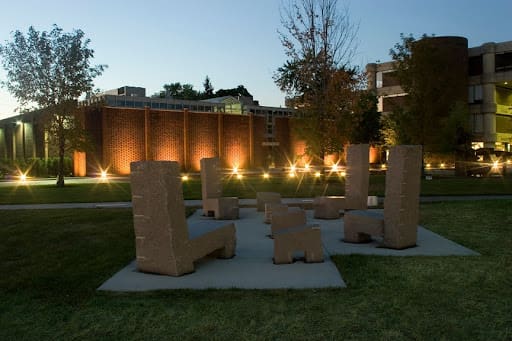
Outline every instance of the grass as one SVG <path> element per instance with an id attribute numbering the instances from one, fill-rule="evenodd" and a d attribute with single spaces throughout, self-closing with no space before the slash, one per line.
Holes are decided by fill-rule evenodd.
<path id="1" fill-rule="evenodd" d="M 99 210 L 43 210 L 21 215 L 15 211 L 2 211 L 0 259 L 0 340 L 107 339 L 112 340 L 193 339 L 326 339 L 461 340 L 506 340 L 512 338 L 512 218 L 510 212 L 511 200 L 437 203 L 421 205 L 421 223 L 428 228 L 481 253 L 480 257 L 413 257 L 333 256 L 334 260 L 348 285 L 346 289 L 300 290 L 208 290 L 202 291 L 178 290 L 131 294 L 100 293 L 94 289 L 134 258 L 133 230 L 130 210 L 103 209 Z"/>
<path id="2" fill-rule="evenodd" d="M 124 182 L 101 183 L 89 184 L 68 184 L 63 188 L 58 188 L 53 185 L 18 184 L 0 187 L 0 204 L 21 204 L 44 203 L 131 201 L 130 183 Z M 232 178 L 225 181 L 223 187 L 224 195 L 242 198 L 256 198 L 256 192 L 265 191 L 279 192 L 284 197 L 312 197 L 320 195 L 344 195 L 344 182 L 342 178 L 334 177 L 326 181 L 321 181 L 310 178 L 276 178 L 267 180 L 255 177 L 239 180 Z M 463 178 L 450 177 L 446 178 L 435 178 L 431 180 L 423 180 L 421 194 L 426 196 L 439 195 L 477 195 L 512 194 L 512 177 L 490 178 Z M 201 199 L 201 185 L 199 179 L 195 178 L 183 183 L 184 199 Z M 385 189 L 385 177 L 381 175 L 371 175 L 370 180 L 369 194 L 383 196 Z"/>

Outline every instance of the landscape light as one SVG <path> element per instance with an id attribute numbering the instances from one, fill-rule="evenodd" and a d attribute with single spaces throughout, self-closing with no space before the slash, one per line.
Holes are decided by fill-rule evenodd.
<path id="1" fill-rule="evenodd" d="M 315 177 L 320 177 L 321 175 L 321 174 L 318 170 L 315 174 Z"/>
<path id="2" fill-rule="evenodd" d="M 345 177 L 346 176 L 346 172 L 345 171 L 341 171 L 340 174 L 341 177 Z"/>
<path id="3" fill-rule="evenodd" d="M 108 176 L 107 173 L 107 171 L 103 170 L 102 169 L 100 177 L 102 180 L 106 180 Z"/>
<path id="4" fill-rule="evenodd" d="M 238 174 L 238 172 L 236 176 L 238 180 L 239 179 L 242 179 L 243 177 L 243 175 L 242 174 Z"/>
<path id="5" fill-rule="evenodd" d="M 182 177 L 182 181 L 188 181 L 189 180 L 189 176 L 187 175 L 183 175 Z"/>
<path id="6" fill-rule="evenodd" d="M 295 177 L 295 173 L 291 172 L 287 175 L 291 178 Z"/>
<path id="7" fill-rule="evenodd" d="M 383 169 L 386 169 L 386 164 L 381 164 L 381 168 Z"/>
<path id="8" fill-rule="evenodd" d="M 442 162 L 440 165 L 440 168 L 444 168 L 445 166 L 444 162 L 443 164 Z"/>
<path id="9" fill-rule="evenodd" d="M 295 172 L 296 170 L 296 166 L 295 165 L 291 165 L 290 168 L 290 172 Z"/>
<path id="10" fill-rule="evenodd" d="M 270 177 L 269 173 L 263 173 L 263 178 L 268 179 Z"/>
<path id="11" fill-rule="evenodd" d="M 27 179 L 26 174 L 20 172 L 19 181 L 22 182 L 26 182 Z"/>
<path id="12" fill-rule="evenodd" d="M 498 169 L 499 164 L 498 161 L 494 161 L 493 164 L 492 168 L 494 169 Z"/>
<path id="13" fill-rule="evenodd" d="M 232 172 L 234 174 L 238 174 L 238 167 L 236 166 L 234 166 Z"/>
<path id="14" fill-rule="evenodd" d="M 334 172 L 338 171 L 338 165 L 337 164 L 333 164 L 331 168 L 332 172 Z"/>
<path id="15" fill-rule="evenodd" d="M 306 163 L 304 168 L 305 168 L 306 171 L 309 171 L 310 169 L 310 165 L 307 163 Z"/>
<path id="16" fill-rule="evenodd" d="M 427 163 L 426 166 L 426 168 L 431 168 L 431 164 L 429 163 Z"/>

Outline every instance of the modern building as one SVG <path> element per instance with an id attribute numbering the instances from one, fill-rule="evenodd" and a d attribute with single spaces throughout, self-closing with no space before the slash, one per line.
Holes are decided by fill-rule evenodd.
<path id="1" fill-rule="evenodd" d="M 292 152 L 289 117 L 295 113 L 293 109 L 260 106 L 250 98 L 236 98 L 231 96 L 203 101 L 192 101 L 169 98 L 156 98 L 146 97 L 144 88 L 126 86 L 92 96 L 79 103 L 79 109 L 94 147 L 92 151 L 73 154 L 74 174 L 78 176 L 97 173 L 106 169 L 111 173 L 123 175 L 129 174 L 130 161 L 145 160 L 174 160 L 179 162 L 185 171 L 199 171 L 199 160 L 204 157 L 220 156 L 225 168 L 235 167 L 256 169 L 272 166 L 285 166 Z M 44 126 L 41 115 L 36 112 L 32 112 L 18 116 L 0 120 L 0 158 L 14 160 L 23 160 L 55 156 L 45 140 Z"/>
<path id="2" fill-rule="evenodd" d="M 486 43 L 480 46 L 468 48 L 466 39 L 461 37 L 434 37 L 429 39 L 445 52 L 444 56 L 448 58 L 443 62 L 450 63 L 450 77 L 457 73 L 459 81 L 456 85 L 461 87 L 461 91 L 467 91 L 467 99 L 470 115 L 469 119 L 473 137 L 472 146 L 475 150 L 483 148 L 499 151 L 511 152 L 512 136 L 512 41 L 497 43 Z M 379 111 L 384 113 L 392 111 L 395 106 L 402 104 L 406 94 L 393 74 L 395 70 L 394 61 L 375 64 L 368 64 L 366 68 L 369 78 L 368 87 L 375 90 L 379 101 Z M 439 85 L 443 87 L 443 80 L 439 79 Z"/>

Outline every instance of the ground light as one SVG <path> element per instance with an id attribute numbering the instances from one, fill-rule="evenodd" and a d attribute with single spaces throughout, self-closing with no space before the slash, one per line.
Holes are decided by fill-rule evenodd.
<path id="1" fill-rule="evenodd" d="M 270 177 L 269 173 L 263 173 L 263 177 L 264 179 L 268 179 Z"/>
<path id="2" fill-rule="evenodd" d="M 315 174 L 315 177 L 319 178 L 321 175 L 321 174 L 318 170 Z"/>
<path id="3" fill-rule="evenodd" d="M 494 161 L 493 164 L 492 168 L 495 170 L 497 170 L 499 166 L 499 162 L 498 161 Z"/>
<path id="4" fill-rule="evenodd" d="M 103 170 L 102 169 L 100 176 L 101 179 L 103 180 L 107 180 L 108 178 L 108 176 L 107 171 Z"/>
<path id="5" fill-rule="evenodd" d="M 26 174 L 24 173 L 20 173 L 19 180 L 19 181 L 23 183 L 26 182 L 27 178 Z"/>
<path id="6" fill-rule="evenodd" d="M 189 180 L 189 176 L 187 175 L 182 175 L 182 181 L 188 181 Z"/>
<path id="7" fill-rule="evenodd" d="M 243 178 L 243 175 L 238 173 L 237 173 L 236 177 L 238 178 L 236 179 L 240 179 L 239 180 Z"/>

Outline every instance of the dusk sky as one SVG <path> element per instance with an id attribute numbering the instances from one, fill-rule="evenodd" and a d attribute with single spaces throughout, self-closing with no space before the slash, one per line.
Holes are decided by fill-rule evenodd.
<path id="1" fill-rule="evenodd" d="M 4 3 L 0 15 L 0 43 L 12 38 L 11 32 L 18 30 L 25 32 L 31 24 L 38 30 L 50 30 L 54 22 L 66 31 L 81 28 L 91 40 L 90 46 L 95 50 L 94 64 L 108 64 L 104 74 L 95 80 L 96 89 L 107 90 L 126 85 L 145 87 L 148 95 L 159 91 L 165 83 L 177 82 L 193 84 L 196 90 L 203 90 L 202 82 L 207 74 L 216 90 L 244 85 L 263 106 L 284 106 L 284 95 L 273 82 L 272 75 L 286 59 L 277 32 L 280 27 L 279 0 L 192 0 L 100 1 L 92 0 L 80 2 L 59 0 L 21 0 Z M 400 33 L 419 35 L 425 33 L 439 36 L 454 35 L 468 37 L 470 47 L 493 41 L 500 42 L 512 40 L 512 0 L 360 0 L 340 1 L 348 6 L 352 22 L 359 23 L 359 44 L 358 53 L 353 63 L 361 67 L 371 62 L 390 60 L 389 51 L 400 38 Z M 0 94 L 0 119 L 15 115 L 16 101 L 2 88 Z M 0 71 L 0 80 L 6 79 L 3 67 Z"/>

